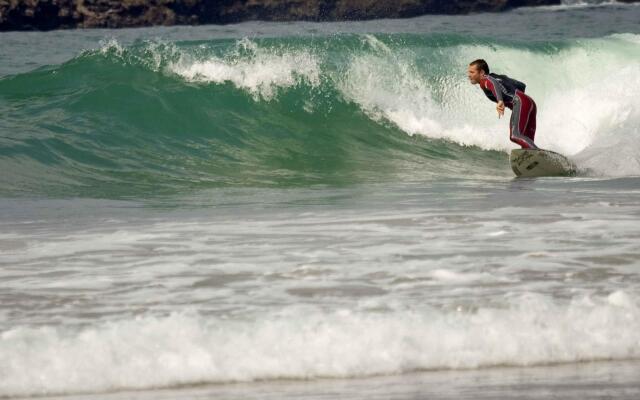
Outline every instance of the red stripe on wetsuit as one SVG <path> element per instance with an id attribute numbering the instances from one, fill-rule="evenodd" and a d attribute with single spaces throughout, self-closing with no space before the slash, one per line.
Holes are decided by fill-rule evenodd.
<path id="1" fill-rule="evenodd" d="M 521 91 L 516 89 L 514 94 L 508 93 L 500 83 L 492 77 L 486 76 L 480 80 L 480 85 L 483 90 L 489 99 L 497 103 L 502 100 L 507 108 L 513 110 L 510 122 L 510 140 L 523 148 L 530 149 L 536 149 L 537 147 L 533 141 L 535 136 L 537 107 L 533 99 Z M 516 103 L 514 111 L 514 103 Z"/>

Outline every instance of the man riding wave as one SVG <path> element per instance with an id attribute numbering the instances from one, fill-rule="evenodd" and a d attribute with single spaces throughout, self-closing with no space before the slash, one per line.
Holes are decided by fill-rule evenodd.
<path id="1" fill-rule="evenodd" d="M 538 147 L 534 144 L 534 140 L 536 127 L 536 113 L 537 109 L 536 104 L 533 99 L 524 93 L 527 86 L 523 83 L 507 76 L 490 73 L 489 67 L 485 60 L 479 59 L 470 63 L 468 69 L 468 78 L 472 84 L 479 84 L 486 96 L 492 101 L 497 103 L 496 109 L 500 118 L 504 113 L 505 106 L 512 110 L 510 122 L 510 140 L 525 149 L 537 149 Z"/>

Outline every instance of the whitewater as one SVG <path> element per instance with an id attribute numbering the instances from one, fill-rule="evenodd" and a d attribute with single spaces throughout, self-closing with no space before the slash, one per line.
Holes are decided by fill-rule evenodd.
<path id="1" fill-rule="evenodd" d="M 640 394 L 640 156 L 640 28 L 640 6 L 611 3 L 520 9 L 505 13 L 337 23 L 248 23 L 220 26 L 0 33 L 0 398 L 261 398 L 447 398 L 638 398 Z M 523 81 L 538 105 L 536 144 L 569 156 L 579 166 L 576 177 L 515 179 L 509 165 L 508 115 L 498 120 L 494 106 L 465 76 L 469 61 L 486 58 L 493 70 Z"/>

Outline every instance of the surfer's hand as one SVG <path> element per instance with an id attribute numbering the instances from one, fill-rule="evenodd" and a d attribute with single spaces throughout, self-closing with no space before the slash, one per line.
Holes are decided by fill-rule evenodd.
<path id="1" fill-rule="evenodd" d="M 496 109 L 498 113 L 499 118 L 504 115 L 504 112 L 505 106 L 503 101 L 501 101 L 497 103 Z"/>

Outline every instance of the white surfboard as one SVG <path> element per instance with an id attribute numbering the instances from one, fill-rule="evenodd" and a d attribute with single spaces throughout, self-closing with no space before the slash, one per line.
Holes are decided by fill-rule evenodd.
<path id="1" fill-rule="evenodd" d="M 576 174 L 576 165 L 563 155 L 548 150 L 538 149 L 513 149 L 510 156 L 510 161 L 513 172 L 519 177 L 567 176 L 572 176 Z"/>

